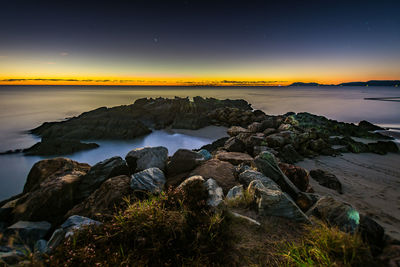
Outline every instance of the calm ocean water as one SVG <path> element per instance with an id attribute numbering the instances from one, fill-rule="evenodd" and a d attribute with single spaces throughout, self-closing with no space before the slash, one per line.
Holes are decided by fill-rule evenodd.
<path id="1" fill-rule="evenodd" d="M 325 116 L 329 118 L 347 122 L 357 122 L 365 120 L 384 126 L 400 129 L 400 101 L 387 101 L 365 100 L 365 98 L 400 97 L 400 88 L 388 87 L 317 87 L 217 88 L 208 87 L 196 88 L 168 87 L 119 87 L 51 86 L 0 86 L 0 151 L 19 148 L 25 148 L 34 144 L 38 139 L 25 133 L 28 130 L 37 126 L 46 121 L 61 120 L 101 106 L 113 106 L 133 103 L 136 99 L 144 97 L 192 97 L 196 96 L 237 99 L 242 98 L 252 103 L 253 108 L 262 110 L 269 114 L 282 114 L 289 111 L 300 112 L 305 111 Z M 90 151 L 77 153 L 68 157 L 78 161 L 93 164 L 99 161 L 115 155 L 125 156 L 127 152 L 136 147 L 162 145 L 167 146 L 171 154 L 180 147 L 191 148 L 198 148 L 224 135 L 224 129 L 212 127 L 199 132 L 177 132 L 157 131 L 145 137 L 130 141 L 95 141 L 100 144 L 100 148 Z M 21 192 L 28 172 L 34 163 L 43 158 L 34 156 L 26 157 L 19 154 L 0 156 L 0 200 Z"/>

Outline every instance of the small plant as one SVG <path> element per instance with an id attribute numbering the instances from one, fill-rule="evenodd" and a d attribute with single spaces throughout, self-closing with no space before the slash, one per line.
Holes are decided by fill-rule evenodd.
<path id="1" fill-rule="evenodd" d="M 373 259 L 368 246 L 364 243 L 359 235 L 354 235 L 340 231 L 337 227 L 329 227 L 324 224 L 320 224 L 316 227 L 311 225 L 308 232 L 299 244 L 292 243 L 284 246 L 282 254 L 287 260 L 288 266 L 373 266 Z"/>
<path id="2" fill-rule="evenodd" d="M 226 201 L 226 205 L 230 208 L 241 208 L 245 209 L 252 208 L 252 207 L 254 204 L 254 192 L 250 192 L 247 190 L 243 190 L 243 194 L 241 196 L 231 199 L 227 199 Z"/>

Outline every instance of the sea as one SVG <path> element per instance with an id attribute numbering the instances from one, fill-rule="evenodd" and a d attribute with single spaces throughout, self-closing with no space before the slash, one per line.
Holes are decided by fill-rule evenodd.
<path id="1" fill-rule="evenodd" d="M 394 87 L 347 87 L 337 86 L 297 87 L 151 87 L 118 86 L 0 86 L 0 152 L 28 147 L 41 140 L 27 132 L 47 121 L 61 121 L 87 111 L 104 106 L 108 107 L 131 104 L 137 99 L 145 97 L 165 97 L 172 98 L 176 96 L 191 98 L 195 96 L 210 97 L 221 99 L 244 99 L 251 103 L 253 108 L 262 110 L 266 113 L 272 115 L 283 114 L 290 111 L 297 112 L 309 112 L 340 121 L 356 123 L 362 120 L 367 120 L 373 123 L 390 129 L 400 134 L 400 88 Z M 226 135 L 226 128 L 212 126 L 196 131 L 167 129 L 153 132 L 146 136 L 127 141 L 114 141 L 92 140 L 101 146 L 96 149 L 65 156 L 74 160 L 92 165 L 102 160 L 115 156 L 124 157 L 131 149 L 147 146 L 157 146 L 161 145 L 167 147 L 171 156 L 179 148 L 195 149 Z M 0 155 L 0 201 L 21 192 L 28 173 L 35 162 L 49 157 L 27 156 L 20 154 Z"/>

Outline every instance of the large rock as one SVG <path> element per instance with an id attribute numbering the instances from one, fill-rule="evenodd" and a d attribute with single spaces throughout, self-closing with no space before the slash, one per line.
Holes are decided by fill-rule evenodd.
<path id="1" fill-rule="evenodd" d="M 299 161 L 303 160 L 303 158 L 296 150 L 293 146 L 292 144 L 287 144 L 280 150 L 278 155 L 281 160 L 287 163 L 292 164 L 293 164 Z"/>
<path id="2" fill-rule="evenodd" d="M 128 165 L 129 169 L 132 174 L 139 171 L 142 171 L 149 168 L 155 167 L 161 170 L 165 169 L 166 162 L 168 155 L 168 149 L 164 147 L 160 146 L 158 147 L 147 147 L 135 149 L 131 151 L 127 154 L 125 158 Z"/>
<path id="3" fill-rule="evenodd" d="M 389 141 L 379 141 L 374 143 L 369 143 L 368 146 L 369 151 L 374 153 L 384 155 L 388 153 L 388 152 L 395 153 L 399 151 L 399 149 L 395 142 Z"/>
<path id="4" fill-rule="evenodd" d="M 129 195 L 131 191 L 130 184 L 130 177 L 124 175 L 120 175 L 122 176 L 113 177 L 107 180 L 95 191 L 90 195 L 87 199 L 73 207 L 66 215 L 67 218 L 73 215 L 78 215 L 93 218 L 97 216 L 106 214 L 111 215 L 114 213 L 116 208 L 118 208 L 123 200 L 123 198 Z"/>
<path id="5" fill-rule="evenodd" d="M 88 173 L 81 178 L 81 181 L 78 189 L 80 196 L 79 200 L 82 200 L 86 198 L 100 186 L 103 182 L 112 177 L 123 175 L 129 175 L 129 171 L 125 161 L 120 157 L 114 157 L 107 159 L 96 164 L 92 167 Z"/>
<path id="6" fill-rule="evenodd" d="M 251 164 L 253 160 L 253 158 L 249 155 L 245 153 L 235 152 L 221 152 L 216 155 L 216 158 L 222 161 L 226 161 L 229 162 L 234 165 L 238 165 L 242 163 L 247 164 Z"/>
<path id="7" fill-rule="evenodd" d="M 298 189 L 304 192 L 308 189 L 309 185 L 309 175 L 307 171 L 303 168 L 289 164 L 283 163 L 279 163 L 279 167 L 282 171 Z"/>
<path id="8" fill-rule="evenodd" d="M 235 137 L 231 137 L 226 141 L 224 145 L 224 149 L 230 152 L 243 152 L 246 150 L 246 146 L 243 141 Z"/>
<path id="9" fill-rule="evenodd" d="M 137 173 L 136 173 L 132 176 L 131 183 L 131 188 L 136 191 L 145 191 L 153 193 L 159 193 L 161 192 L 166 181 L 166 179 L 163 172 L 158 168 L 150 168 Z"/>
<path id="10" fill-rule="evenodd" d="M 275 148 L 277 147 L 281 147 L 285 145 L 285 138 L 278 134 L 272 134 L 268 136 L 265 139 L 269 147 Z"/>
<path id="11" fill-rule="evenodd" d="M 255 158 L 254 163 L 258 170 L 268 177 L 275 181 L 280 187 L 283 191 L 289 194 L 292 198 L 296 200 L 300 194 L 300 190 L 291 182 L 289 178 L 285 176 L 279 167 L 275 157 L 272 153 L 268 152 L 264 152 Z"/>
<path id="12" fill-rule="evenodd" d="M 239 126 L 234 126 L 230 127 L 227 131 L 228 135 L 232 137 L 236 136 L 241 133 L 247 133 L 251 132 L 249 130 Z"/>
<path id="13" fill-rule="evenodd" d="M 205 183 L 206 189 L 207 187 L 208 195 L 207 204 L 212 207 L 216 207 L 220 205 L 223 201 L 224 196 L 222 188 L 218 186 L 217 182 L 214 179 L 210 178 Z"/>
<path id="14" fill-rule="evenodd" d="M 336 226 L 343 231 L 354 233 L 357 229 L 359 225 L 360 221 L 360 213 L 349 204 L 339 201 L 331 197 L 321 197 L 316 203 L 307 213 L 309 215 L 313 215 L 321 219 L 326 222 L 330 225 Z"/>
<path id="15" fill-rule="evenodd" d="M 81 163 L 65 158 L 53 158 L 39 161 L 34 164 L 29 173 L 26 182 L 24 186 L 23 193 L 29 192 L 39 188 L 40 184 L 46 179 L 50 179 L 64 174 L 69 173 L 76 171 L 83 172 L 88 172 L 91 166 L 85 163 Z"/>
<path id="16" fill-rule="evenodd" d="M 370 217 L 366 215 L 361 215 L 360 217 L 360 221 L 359 228 L 358 230 L 364 242 L 365 242 L 370 246 L 371 252 L 375 255 L 377 255 L 381 253 L 383 248 L 385 244 L 385 233 L 384 228 L 375 221 Z"/>
<path id="17" fill-rule="evenodd" d="M 222 188 L 225 195 L 229 190 L 231 188 L 237 184 L 235 177 L 235 167 L 231 163 L 218 160 L 219 159 L 212 159 L 205 162 L 192 171 L 190 176 L 200 175 L 205 179 L 213 178 L 218 184 Z"/>
<path id="18" fill-rule="evenodd" d="M 215 151 L 219 148 L 224 146 L 225 142 L 230 138 L 228 137 L 223 137 L 219 139 L 218 139 L 210 144 L 208 144 L 206 145 L 201 147 L 201 149 L 204 149 L 210 152 L 211 153 Z"/>
<path id="19" fill-rule="evenodd" d="M 78 231 L 82 229 L 82 227 L 90 225 L 98 225 L 102 224 L 98 221 L 93 220 L 89 218 L 83 217 L 84 216 L 73 215 L 68 218 L 61 226 L 61 228 L 66 232 L 65 237 L 72 236 L 76 230 L 77 231 Z"/>
<path id="20" fill-rule="evenodd" d="M 296 221 L 309 223 L 309 219 L 297 206 L 293 200 L 285 193 L 280 190 L 273 190 L 259 185 L 254 187 L 254 181 L 249 187 L 248 191 L 254 191 L 259 216 L 277 216 L 287 218 Z"/>
<path id="21" fill-rule="evenodd" d="M 384 130 L 384 129 L 365 120 L 363 120 L 358 123 L 359 128 L 363 129 L 361 130 L 369 131 Z"/>
<path id="22" fill-rule="evenodd" d="M 239 186 L 234 186 L 234 187 L 230 189 L 226 196 L 226 199 L 230 200 L 232 199 L 241 198 L 243 195 L 243 190 L 244 192 L 243 185 L 237 185 Z"/>
<path id="23" fill-rule="evenodd" d="M 206 186 L 205 181 L 202 176 L 196 175 L 197 176 L 192 176 L 186 179 L 175 189 L 183 195 L 183 199 L 186 205 L 190 207 L 195 207 L 197 206 L 203 201 L 207 202 L 209 197 L 208 190 Z"/>
<path id="24" fill-rule="evenodd" d="M 167 171 L 168 175 L 175 175 L 181 173 L 187 172 L 192 170 L 203 162 L 205 159 L 203 155 L 197 152 L 191 150 L 185 149 L 180 149 L 175 152 L 167 166 Z"/>
<path id="25" fill-rule="evenodd" d="M 25 244 L 32 246 L 36 243 L 37 240 L 41 239 L 46 236 L 51 227 L 51 224 L 45 221 L 34 222 L 26 221 L 18 221 L 18 222 L 8 227 L 5 232 L 5 236 L 17 236 L 16 240 L 17 242 L 21 241 Z"/>
<path id="26" fill-rule="evenodd" d="M 82 170 L 75 170 L 68 172 L 65 174 L 54 175 L 51 179 L 46 179 L 41 183 L 39 188 L 33 191 L 27 193 L 18 199 L 12 212 L 12 222 L 16 222 L 21 220 L 28 221 L 40 221 L 45 220 L 55 224 L 59 223 L 63 218 L 64 214 L 74 206 L 82 196 L 78 189 L 82 178 L 86 173 L 86 169 Z"/>
<path id="27" fill-rule="evenodd" d="M 310 173 L 311 177 L 315 180 L 321 185 L 323 186 L 334 190 L 341 194 L 342 194 L 342 185 L 338 179 L 335 175 L 329 172 L 319 169 L 314 169 L 316 170 L 311 170 Z"/>
<path id="28" fill-rule="evenodd" d="M 279 186 L 271 179 L 267 177 L 263 174 L 257 171 L 253 170 L 247 170 L 239 174 L 239 180 L 244 186 L 248 187 L 252 181 L 257 180 L 261 182 L 266 188 L 274 190 L 280 190 Z"/>

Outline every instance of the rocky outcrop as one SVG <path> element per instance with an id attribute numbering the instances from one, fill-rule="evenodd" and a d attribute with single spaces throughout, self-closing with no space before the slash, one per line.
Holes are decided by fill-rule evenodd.
<path id="1" fill-rule="evenodd" d="M 153 194 L 161 192 L 166 181 L 166 179 L 163 172 L 158 168 L 150 168 L 136 173 L 132 176 L 131 183 L 131 188 L 135 191 L 143 191 L 153 193 Z"/>
<path id="2" fill-rule="evenodd" d="M 150 147 L 138 148 L 131 151 L 127 154 L 125 158 L 130 170 L 131 174 L 150 168 L 155 167 L 165 171 L 166 162 L 168 155 L 168 149 L 164 147 L 160 146 L 158 147 Z"/>
<path id="3" fill-rule="evenodd" d="M 75 206 L 67 213 L 65 217 L 69 217 L 73 215 L 78 215 L 93 218 L 104 215 L 111 215 L 120 207 L 124 197 L 128 196 L 131 192 L 130 183 L 131 178 L 125 175 L 113 177 L 107 180 L 85 200 Z"/>
<path id="4" fill-rule="evenodd" d="M 201 154 L 197 152 L 186 149 L 180 149 L 175 152 L 167 166 L 167 173 L 170 175 L 175 175 L 181 173 L 187 172 L 192 170 L 203 162 L 205 159 L 202 154 Z"/>
<path id="5" fill-rule="evenodd" d="M 341 194 L 343 193 L 342 186 L 342 185 L 339 180 L 335 175 L 324 170 L 318 169 L 314 169 L 316 170 L 311 170 L 310 173 L 311 177 L 315 180 L 321 185 L 323 186 L 334 190 Z"/>
<path id="6" fill-rule="evenodd" d="M 94 149 L 99 147 L 99 145 L 95 143 L 84 143 L 78 140 L 58 138 L 42 138 L 41 142 L 39 142 L 29 148 L 23 150 L 22 152 L 26 155 L 33 155 L 46 156 L 50 155 L 54 156 L 59 155 L 69 155 L 79 151 L 89 150 Z"/>
<path id="7" fill-rule="evenodd" d="M 194 176 L 196 175 L 201 176 L 205 179 L 210 179 L 210 178 L 214 179 L 223 190 L 225 195 L 229 190 L 231 188 L 237 184 L 235 177 L 235 168 L 231 163 L 218 160 L 219 159 L 212 159 L 205 162 L 201 165 L 196 168 L 191 172 L 189 176 Z"/>

